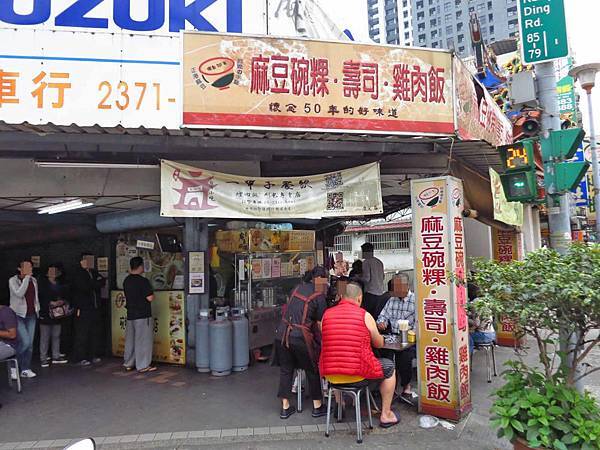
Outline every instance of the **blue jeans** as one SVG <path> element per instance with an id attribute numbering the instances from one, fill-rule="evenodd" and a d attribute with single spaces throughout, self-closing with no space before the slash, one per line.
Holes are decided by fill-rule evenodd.
<path id="1" fill-rule="evenodd" d="M 496 336 L 495 332 L 477 332 L 477 331 L 469 334 L 469 346 L 470 354 L 473 354 L 475 344 L 488 344 L 496 340 Z"/>
<path id="2" fill-rule="evenodd" d="M 33 345 L 35 334 L 37 318 L 34 314 L 25 318 L 18 317 L 18 324 L 17 328 L 18 344 L 17 357 L 20 370 L 30 370 L 33 350 Z"/>

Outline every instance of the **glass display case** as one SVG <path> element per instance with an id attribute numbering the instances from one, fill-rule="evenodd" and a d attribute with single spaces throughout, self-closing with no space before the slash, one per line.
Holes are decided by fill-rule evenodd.
<path id="1" fill-rule="evenodd" d="M 281 319 L 281 308 L 286 302 L 291 292 L 300 282 L 305 272 L 313 269 L 316 259 L 315 251 L 294 251 L 292 252 L 271 252 L 235 253 L 236 277 L 234 296 L 234 306 L 243 308 L 247 310 L 250 324 L 250 345 L 251 349 L 259 348 L 273 343 L 275 330 Z"/>
<path id="2" fill-rule="evenodd" d="M 281 309 L 293 289 L 300 281 L 305 272 L 312 269 L 316 265 L 315 232 L 311 230 L 289 230 L 248 228 L 250 229 L 222 230 L 216 231 L 215 236 L 216 245 L 220 254 L 225 257 L 230 255 L 235 271 L 235 282 L 231 300 L 235 307 L 243 308 L 247 311 L 250 324 L 250 348 L 254 349 L 273 344 L 275 330 L 281 319 Z"/>

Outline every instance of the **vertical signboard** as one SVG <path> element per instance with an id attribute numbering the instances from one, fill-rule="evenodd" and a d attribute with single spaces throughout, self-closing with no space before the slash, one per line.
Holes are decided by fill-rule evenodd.
<path id="1" fill-rule="evenodd" d="M 152 304 L 152 320 L 154 324 L 153 354 L 152 361 L 183 365 L 186 361 L 185 344 L 186 339 L 185 332 L 185 308 L 183 291 L 156 291 L 154 300 Z M 116 356 L 123 356 L 124 352 L 127 321 L 126 299 L 123 291 L 111 291 L 111 320 L 112 354 Z"/>
<path id="2" fill-rule="evenodd" d="M 522 259 L 522 254 L 520 234 L 515 231 L 508 231 L 500 230 L 496 228 L 492 228 L 492 233 L 493 255 L 494 259 L 502 263 L 506 263 L 514 260 L 518 260 Z M 505 316 L 498 318 L 495 325 L 496 331 L 496 341 L 498 345 L 510 347 L 520 346 L 521 342 L 516 338 L 514 322 L 511 318 Z"/>
<path id="3" fill-rule="evenodd" d="M 584 176 L 579 183 L 576 188 L 571 191 L 574 195 L 575 204 L 577 207 L 581 207 L 585 208 L 589 206 L 591 202 L 590 201 L 590 189 L 588 183 L 588 177 Z M 572 160 L 578 162 L 582 162 L 586 160 L 584 150 L 580 147 Z"/>
<path id="4" fill-rule="evenodd" d="M 189 279 L 188 294 L 201 294 L 205 293 L 205 278 L 204 259 L 205 257 L 204 252 L 188 252 L 189 270 Z"/>
<path id="5" fill-rule="evenodd" d="M 574 84 L 574 78 L 570 76 L 565 76 L 557 82 L 557 100 L 559 112 L 562 121 L 569 120 L 573 122 L 577 122 L 576 111 L 577 111 Z"/>
<path id="6" fill-rule="evenodd" d="M 415 280 L 419 337 L 418 341 L 419 405 L 420 412 L 454 420 L 458 420 L 471 410 L 470 387 L 470 374 L 468 344 L 468 324 L 466 310 L 467 295 L 464 284 L 452 281 L 448 274 L 453 274 L 455 278 L 464 280 L 465 273 L 464 233 L 462 212 L 464 207 L 464 198 L 462 182 L 452 176 L 411 181 L 411 190 L 413 217 L 413 229 L 415 233 Z"/>

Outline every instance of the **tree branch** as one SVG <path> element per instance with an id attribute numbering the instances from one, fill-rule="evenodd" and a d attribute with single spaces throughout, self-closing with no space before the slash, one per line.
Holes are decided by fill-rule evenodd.
<path id="1" fill-rule="evenodd" d="M 574 382 L 576 382 L 593 373 L 597 371 L 600 371 L 600 367 L 597 367 L 593 369 L 588 371 L 575 379 Z"/>
<path id="2" fill-rule="evenodd" d="M 544 366 L 546 375 L 549 379 L 552 375 L 552 368 L 549 366 L 550 362 L 548 357 L 547 352 L 546 344 L 540 335 L 537 329 L 533 329 L 533 333 L 536 339 L 538 347 L 540 360 Z"/>
<path id="3" fill-rule="evenodd" d="M 600 344 L 600 335 L 594 340 L 593 340 L 591 344 L 583 350 L 579 356 L 574 361 L 574 366 L 576 366 L 580 364 L 587 356 L 590 352 L 596 345 Z"/>

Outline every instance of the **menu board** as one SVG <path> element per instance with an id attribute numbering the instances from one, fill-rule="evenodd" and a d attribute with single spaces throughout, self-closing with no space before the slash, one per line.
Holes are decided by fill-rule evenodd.
<path id="1" fill-rule="evenodd" d="M 132 241 L 129 246 L 126 240 L 119 240 L 116 246 L 116 274 L 117 288 L 122 289 L 123 285 L 123 281 L 129 273 L 129 262 L 132 257 L 139 256 L 143 258 L 144 262 L 145 277 L 149 279 L 154 290 L 164 290 L 173 289 L 176 285 L 177 275 L 184 275 L 184 263 L 182 253 L 172 253 L 162 252 L 158 249 L 152 250 L 134 247 L 136 241 Z"/>
<path id="2" fill-rule="evenodd" d="M 184 365 L 186 360 L 185 347 L 185 318 L 184 295 L 183 291 L 161 291 L 155 293 L 155 297 L 152 303 L 152 318 L 154 327 L 153 361 Z M 111 291 L 111 312 L 112 352 L 114 356 L 123 356 L 125 345 L 125 334 L 127 323 L 126 299 L 123 291 Z"/>
<path id="3" fill-rule="evenodd" d="M 217 246 L 220 251 L 232 253 L 259 252 L 312 251 L 315 247 L 315 232 L 310 230 L 278 230 L 256 229 L 251 229 L 247 230 L 238 230 L 216 231 L 216 238 Z"/>

